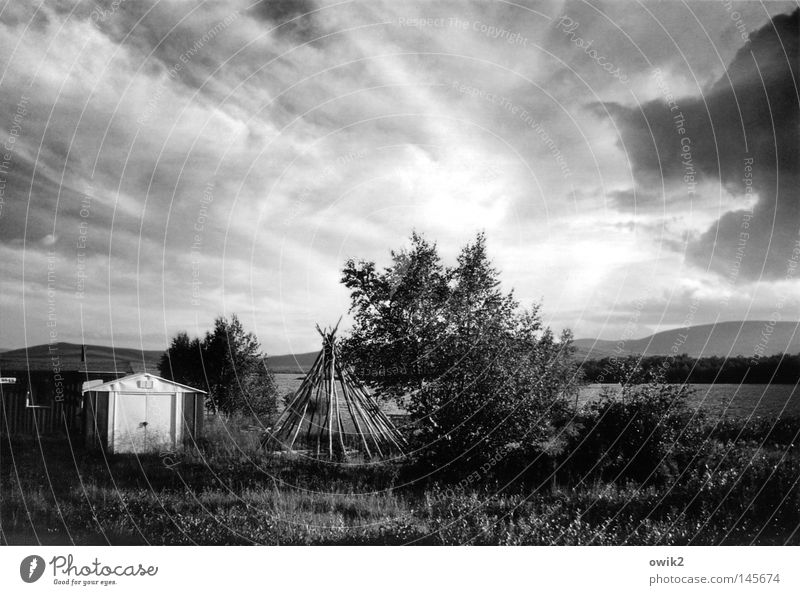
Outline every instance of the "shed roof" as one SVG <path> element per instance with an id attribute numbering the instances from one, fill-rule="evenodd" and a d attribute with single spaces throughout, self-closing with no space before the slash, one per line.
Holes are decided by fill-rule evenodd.
<path id="1" fill-rule="evenodd" d="M 169 380 L 160 377 L 146 372 L 142 372 L 133 374 L 95 386 L 84 388 L 81 392 L 111 392 L 117 389 L 112 386 L 131 382 L 143 378 L 158 381 L 159 383 L 168 385 L 173 388 L 172 392 L 187 393 L 189 392 L 206 394 L 206 391 L 185 385 Z"/>

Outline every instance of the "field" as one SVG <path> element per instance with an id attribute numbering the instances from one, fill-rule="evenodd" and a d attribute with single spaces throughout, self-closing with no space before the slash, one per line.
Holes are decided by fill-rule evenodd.
<path id="1" fill-rule="evenodd" d="M 0 540 L 5 544 L 416 544 L 439 545 L 476 544 L 538 545 L 623 544 L 666 545 L 693 544 L 800 544 L 800 457 L 796 448 L 798 420 L 787 419 L 783 425 L 725 423 L 688 448 L 676 448 L 657 480 L 640 480 L 616 471 L 606 476 L 584 472 L 580 449 L 574 448 L 572 454 L 541 461 L 513 479 L 449 476 L 435 478 L 413 462 L 359 463 L 338 464 L 264 452 L 258 448 L 258 434 L 246 420 L 211 418 L 203 442 L 181 453 L 168 452 L 146 456 L 122 455 L 110 458 L 58 440 L 4 439 L 0 443 Z M 587 462 L 597 461 L 598 452 L 590 451 Z"/>
<path id="2" fill-rule="evenodd" d="M 3 439 L 0 443 L 0 541 L 5 544 L 413 544 L 436 545 L 477 544 L 537 545 L 622 544 L 665 545 L 698 544 L 800 544 L 800 469 L 798 396 L 794 386 L 698 385 L 689 402 L 688 417 L 659 417 L 650 422 L 676 431 L 662 444 L 652 443 L 642 452 L 642 435 L 648 434 L 641 413 L 622 410 L 620 419 L 599 417 L 584 405 L 600 396 L 603 386 L 585 386 L 579 397 L 578 431 L 562 452 L 537 458 L 513 474 L 432 474 L 414 458 L 378 463 L 352 460 L 345 464 L 310 460 L 301 456 L 266 452 L 259 448 L 259 425 L 247 418 L 208 417 L 204 440 L 184 451 L 141 456 L 123 455 L 109 457 L 63 440 Z M 303 377 L 295 374 L 276 374 L 280 397 L 297 389 Z M 387 413 L 399 413 L 397 406 L 384 404 Z M 695 408 L 707 414 L 695 417 Z"/>

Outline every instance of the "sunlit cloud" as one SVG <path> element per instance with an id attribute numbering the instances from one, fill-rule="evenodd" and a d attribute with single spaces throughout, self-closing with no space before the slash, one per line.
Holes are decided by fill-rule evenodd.
<path id="1" fill-rule="evenodd" d="M 272 354 L 315 349 L 314 323 L 329 324 L 347 311 L 348 295 L 338 278 L 345 259 L 358 256 L 386 264 L 390 250 L 402 247 L 413 229 L 436 241 L 448 263 L 474 234 L 483 230 L 504 283 L 523 303 L 542 302 L 548 324 L 583 335 L 615 338 L 625 325 L 624 313 L 636 299 L 648 298 L 642 332 L 680 324 L 687 300 L 700 300 L 699 321 L 765 317 L 782 294 L 797 286 L 784 270 L 790 227 L 797 224 L 790 165 L 780 169 L 787 182 L 765 182 L 772 163 L 759 159 L 759 187 L 746 196 L 729 170 L 708 174 L 718 155 L 701 145 L 695 161 L 704 173 L 690 197 L 674 174 L 675 154 L 652 160 L 652 147 L 671 148 L 671 129 L 654 119 L 642 127 L 637 114 L 656 115 L 666 87 L 692 117 L 702 112 L 704 99 L 726 98 L 722 83 L 743 74 L 742 33 L 721 3 L 615 5 L 549 2 L 532 9 L 498 3 L 251 2 L 240 0 L 197 4 L 179 2 L 63 3 L 47 7 L 10 2 L 0 13 L 1 104 L 0 143 L 14 144 L 3 156 L 0 230 L 3 348 L 47 342 L 48 269 L 57 312 L 59 340 L 162 348 L 176 330 L 205 330 L 217 314 L 238 312 Z M 771 16 L 791 14 L 791 3 L 735 5 L 750 34 L 769 28 Z M 755 211 L 749 255 L 767 265 L 763 276 L 750 260 L 732 275 L 740 213 Z M 783 105 L 776 130 L 791 132 L 798 104 Z M 714 113 L 714 129 L 727 130 L 735 124 L 725 110 Z M 773 227 L 764 207 L 771 201 L 783 206 Z M 780 76 L 780 59 L 761 64 L 766 76 Z M 556 25 L 563 16 L 578 24 L 570 35 Z M 786 52 L 797 52 L 796 34 L 786 36 Z M 592 43 L 593 55 L 575 42 L 578 37 Z M 626 74 L 623 84 L 603 62 Z M 780 148 L 791 159 L 790 144 Z"/>

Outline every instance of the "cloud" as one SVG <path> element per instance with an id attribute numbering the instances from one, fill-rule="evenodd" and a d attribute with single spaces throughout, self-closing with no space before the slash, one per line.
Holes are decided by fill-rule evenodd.
<path id="1" fill-rule="evenodd" d="M 698 199 L 698 184 L 718 178 L 728 191 L 740 197 L 740 206 L 722 214 L 716 222 L 691 242 L 687 254 L 693 263 L 725 275 L 736 265 L 743 280 L 779 279 L 787 274 L 787 261 L 799 237 L 800 203 L 798 184 L 800 177 L 800 94 L 798 90 L 798 38 L 800 9 L 791 14 L 777 16 L 751 36 L 751 41 L 739 49 L 726 71 L 706 92 L 699 96 L 676 96 L 670 89 L 669 74 L 656 69 L 650 74 L 663 96 L 632 108 L 611 102 L 595 106 L 599 113 L 606 109 L 621 130 L 621 142 L 633 167 L 639 197 L 649 197 L 663 183 L 690 198 Z M 614 198 L 628 204 L 634 195 L 629 191 Z"/>
<path id="2" fill-rule="evenodd" d="M 251 9 L 253 15 L 272 26 L 278 27 L 277 31 L 282 35 L 286 35 L 299 42 L 312 40 L 322 35 L 322 29 L 317 20 L 314 13 L 318 7 L 310 0 L 260 0 Z"/>
<path id="3" fill-rule="evenodd" d="M 14 132 L 14 147 L 0 181 L 0 271 L 9 288 L 2 295 L 5 347 L 47 341 L 48 269 L 54 266 L 60 339 L 163 347 L 177 329 L 203 330 L 220 312 L 248 315 L 269 352 L 315 349 L 314 322 L 335 321 L 348 305 L 347 292 L 338 282 L 340 266 L 348 256 L 384 261 L 414 228 L 438 242 L 446 259 L 483 228 L 506 285 L 525 302 L 540 299 L 557 326 L 573 327 L 614 306 L 614 300 L 650 283 L 669 289 L 680 277 L 718 289 L 703 268 L 685 266 L 683 252 L 707 251 L 702 234 L 745 205 L 756 204 L 751 226 L 764 222 L 766 152 L 758 147 L 758 194 L 747 200 L 733 172 L 706 156 L 709 125 L 697 118 L 704 98 L 713 99 L 714 131 L 726 141 L 722 151 L 732 152 L 734 133 L 717 123 L 716 113 L 731 117 L 723 58 L 728 63 L 743 114 L 760 116 L 756 100 L 738 95 L 752 74 L 735 51 L 738 32 L 720 3 L 622 5 L 550 2 L 532 8 L 496 3 L 361 2 L 220 0 L 195 4 L 178 0 L 63 2 L 41 4 L 11 3 L 0 12 L 0 113 L 0 145 Z M 628 107 L 633 92 L 641 98 L 660 143 L 670 143 L 671 121 L 654 100 L 661 95 L 650 73 L 655 65 L 695 121 L 686 125 L 703 149 L 696 159 L 699 180 L 696 198 L 687 196 L 679 172 L 667 171 L 663 188 L 657 161 L 646 153 L 653 140 L 636 132 L 642 123 Z M 630 76 L 631 85 L 621 85 L 553 24 L 562 13 L 581 23 L 578 32 Z M 759 25 L 784 6 L 751 4 L 736 6 L 748 23 Z M 614 122 L 585 108 L 588 101 L 610 105 L 629 153 L 620 152 Z M 781 75 L 772 46 L 757 55 L 768 81 Z M 24 95 L 26 112 L 16 124 L 14 116 Z M 670 156 L 666 164 L 680 169 L 682 162 Z"/>

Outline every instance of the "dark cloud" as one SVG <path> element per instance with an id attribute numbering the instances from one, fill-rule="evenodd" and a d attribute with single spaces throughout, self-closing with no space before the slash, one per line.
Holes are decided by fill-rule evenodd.
<path id="1" fill-rule="evenodd" d="M 281 35 L 288 36 L 300 42 L 311 40 L 319 36 L 322 32 L 313 14 L 308 14 L 318 8 L 311 0 L 263 0 L 255 4 L 251 11 L 254 17 L 273 26 L 278 26 L 277 32 Z"/>
<path id="2" fill-rule="evenodd" d="M 316 7 L 313 2 L 306 0 L 262 0 L 253 6 L 253 14 L 264 21 L 280 23 L 293 19 L 298 16 L 303 15 L 316 9 Z"/>
<path id="3" fill-rule="evenodd" d="M 798 199 L 800 118 L 798 86 L 798 20 L 800 9 L 789 15 L 779 15 L 751 36 L 751 41 L 740 49 L 722 77 L 703 95 L 696 97 L 677 97 L 671 105 L 665 102 L 670 79 L 662 76 L 660 88 L 665 97 L 633 108 L 615 104 L 596 106 L 598 112 L 607 110 L 620 127 L 622 144 L 633 167 L 638 185 L 644 189 L 660 185 L 662 180 L 674 187 L 682 187 L 689 197 L 698 192 L 698 184 L 704 180 L 719 179 L 735 196 L 746 197 L 750 189 L 759 198 L 751 213 L 744 208 L 725 215 L 690 244 L 687 256 L 697 264 L 726 275 L 734 265 L 743 279 L 780 278 L 786 274 L 788 258 L 797 239 L 800 220 L 800 203 Z"/>
<path id="4" fill-rule="evenodd" d="M 96 5 L 92 11 L 83 10 L 74 14 L 72 18 L 87 20 L 111 41 L 133 51 L 140 63 L 135 66 L 155 76 L 165 72 L 171 78 L 193 89 L 199 88 L 208 82 L 209 75 L 213 72 L 239 48 L 228 46 L 225 40 L 230 25 L 239 20 L 238 9 L 220 3 L 202 4 L 179 4 L 149 0 L 140 2 L 120 2 L 116 0 L 105 0 Z"/>

